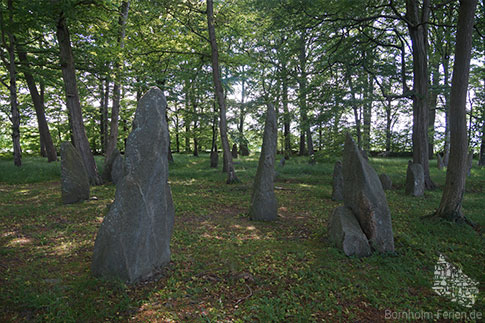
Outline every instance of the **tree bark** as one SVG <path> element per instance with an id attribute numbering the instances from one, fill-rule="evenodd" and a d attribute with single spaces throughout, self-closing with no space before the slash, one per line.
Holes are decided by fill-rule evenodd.
<path id="1" fill-rule="evenodd" d="M 431 179 L 429 170 L 428 147 L 428 86 L 429 82 L 427 49 L 428 45 L 426 24 L 427 24 L 430 8 L 430 0 L 423 0 L 422 10 L 419 10 L 418 0 L 406 0 L 406 16 L 408 23 L 408 27 L 412 43 L 413 63 L 413 133 L 412 137 L 413 143 L 413 162 L 421 164 L 424 170 L 425 185 L 426 189 L 434 189 L 435 185 Z"/>
<path id="2" fill-rule="evenodd" d="M 115 149 L 117 145 L 118 139 L 118 130 L 120 109 L 121 87 L 121 72 L 120 67 L 122 63 L 118 59 L 115 63 L 115 80 L 113 88 L 113 98 L 111 115 L 110 126 L 110 131 L 109 136 L 107 142 L 105 163 L 109 160 L 111 155 Z M 118 43 L 121 51 L 124 47 L 124 40 L 125 36 L 126 24 L 128 16 L 130 1 L 123 1 L 120 8 Z"/>
<path id="3" fill-rule="evenodd" d="M 288 74 L 286 64 L 286 62 L 283 68 L 282 79 L 282 98 L 283 112 L 284 134 L 284 148 L 285 152 L 284 153 L 285 159 L 289 159 L 292 153 L 291 149 L 290 126 L 290 118 L 288 106 Z"/>
<path id="4" fill-rule="evenodd" d="M 72 122 L 72 136 L 74 143 L 80 154 L 92 185 L 98 185 L 102 183 L 101 179 L 98 174 L 97 167 L 92 153 L 90 149 L 88 139 L 85 130 L 80 102 L 79 94 L 76 81 L 76 76 L 69 32 L 64 15 L 62 12 L 57 24 L 57 38 L 59 43 L 60 53 L 60 60 L 66 95 L 66 103 Z"/>
<path id="5" fill-rule="evenodd" d="M 209 37 L 211 48 L 211 53 L 213 76 L 213 80 L 215 88 L 215 92 L 220 112 L 220 132 L 224 156 L 224 163 L 227 168 L 228 177 L 227 182 L 229 184 L 239 182 L 234 169 L 233 162 L 228 140 L 227 131 L 226 108 L 226 103 L 223 91 L 220 75 L 219 60 L 219 56 L 215 32 L 214 23 L 213 4 L 213 0 L 207 0 L 207 18 Z"/>
<path id="6" fill-rule="evenodd" d="M 23 72 L 25 78 L 27 83 L 34 107 L 36 114 L 39 130 L 41 146 L 41 150 L 44 149 L 48 162 L 57 161 L 57 153 L 53 143 L 52 139 L 46 119 L 45 114 L 44 102 L 43 97 L 38 91 L 33 75 L 29 72 L 29 64 L 28 60 L 27 55 L 24 51 L 17 49 L 19 60 L 25 68 Z"/>
<path id="7" fill-rule="evenodd" d="M 314 151 L 313 147 L 313 143 L 310 124 L 308 119 L 307 102 L 306 103 L 307 98 L 306 94 L 307 90 L 307 78 L 306 65 L 307 61 L 305 45 L 306 43 L 305 37 L 305 33 L 303 31 L 300 36 L 300 45 L 299 60 L 301 72 L 300 78 L 298 79 L 299 85 L 299 90 L 300 112 L 301 117 L 300 120 L 301 124 L 300 127 L 301 131 L 300 144 L 300 155 L 313 155 Z M 307 151 L 305 151 L 305 138 L 306 136 Z"/>
<path id="8" fill-rule="evenodd" d="M 482 127 L 481 142 L 479 159 L 478 164 L 480 166 L 485 166 L 485 117 L 482 122 Z"/>
<path id="9" fill-rule="evenodd" d="M 463 216 L 461 208 L 465 187 L 466 175 L 468 170 L 467 161 L 467 156 L 468 152 L 467 145 L 466 106 L 466 101 L 469 77 L 472 43 L 474 16 L 477 4 L 477 0 L 461 0 L 460 3 L 456 35 L 455 58 L 452 79 L 452 84 L 450 96 L 450 153 L 449 164 L 447 168 L 446 181 L 440 205 L 436 213 L 437 216 L 454 221 L 462 220 Z"/>
<path id="10" fill-rule="evenodd" d="M 352 101 L 352 107 L 354 115 L 354 119 L 356 124 L 357 142 L 359 149 L 362 149 L 362 138 L 361 127 L 360 110 L 357 105 L 357 100 L 355 96 L 355 90 L 353 86 L 352 77 L 350 74 L 348 77 L 348 81 L 351 92 Z"/>
<path id="11" fill-rule="evenodd" d="M 443 157 L 443 164 L 447 167 L 448 165 L 450 149 L 450 138 L 449 115 L 450 100 L 449 81 L 449 57 L 446 55 L 443 59 L 442 65 L 443 65 L 444 76 L 445 100 L 445 104 L 444 108 L 445 112 L 445 137 Z"/>
<path id="12" fill-rule="evenodd" d="M 431 159 L 434 157 L 434 145 L 435 125 L 437 101 L 439 90 L 438 90 L 440 78 L 439 67 L 439 61 L 435 62 L 437 63 L 433 63 L 432 70 L 432 86 L 431 90 L 429 94 L 429 106 L 428 139 L 429 139 L 428 146 L 428 158 Z"/>
<path id="13" fill-rule="evenodd" d="M 14 156 L 14 165 L 20 167 L 22 164 L 22 153 L 20 143 L 20 113 L 18 108 L 17 95 L 16 75 L 15 54 L 15 46 L 16 48 L 15 39 L 13 34 L 7 27 L 8 44 L 5 35 L 5 30 L 6 30 L 3 19 L 3 12 L 0 10 L 0 19 L 2 34 L 2 44 L 7 49 L 8 55 L 8 60 L 2 56 L 3 62 L 9 74 L 9 86 L 8 86 L 10 97 L 10 101 L 12 129 L 12 140 Z M 11 29 L 13 26 L 13 0 L 8 0 L 7 4 L 9 15 L 9 23 Z"/>
<path id="14" fill-rule="evenodd" d="M 373 91 L 373 79 L 370 74 L 366 76 L 365 100 L 363 107 L 363 133 L 362 135 L 363 147 L 366 151 L 370 151 L 370 144 L 371 122 L 372 117 Z"/>

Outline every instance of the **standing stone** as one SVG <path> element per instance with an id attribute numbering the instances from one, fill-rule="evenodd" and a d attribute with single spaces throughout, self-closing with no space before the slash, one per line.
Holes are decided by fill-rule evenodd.
<path id="1" fill-rule="evenodd" d="M 371 255 L 371 249 L 368 241 L 351 209 L 344 206 L 341 206 L 336 208 L 330 217 L 328 227 L 329 239 L 337 248 L 342 249 L 347 256 L 367 257 Z"/>
<path id="2" fill-rule="evenodd" d="M 127 140 L 126 150 L 124 163 L 125 175 L 117 185 L 115 199 L 98 232 L 95 243 L 92 266 L 93 275 L 109 278 L 116 278 L 132 283 L 155 276 L 170 260 L 170 250 L 169 245 L 174 222 L 174 210 L 170 188 L 167 181 L 168 177 L 168 157 L 169 137 L 165 113 L 167 105 L 164 93 L 159 89 L 153 86 L 139 101 L 133 124 L 133 129 Z"/>
<path id="3" fill-rule="evenodd" d="M 236 158 L 234 159 L 238 158 L 238 154 L 237 145 L 234 143 L 232 147 L 231 153 L 233 158 Z"/>
<path id="4" fill-rule="evenodd" d="M 268 104 L 265 123 L 262 148 L 257 171 L 254 183 L 250 209 L 249 214 L 250 219 L 255 220 L 271 221 L 277 219 L 277 201 L 274 192 L 274 182 L 273 184 L 275 173 L 274 168 L 277 144 L 277 124 L 275 111 L 272 104 Z"/>
<path id="5" fill-rule="evenodd" d="M 218 166 L 218 154 L 217 147 L 216 145 L 213 151 L 211 151 L 210 158 L 210 167 L 213 168 L 217 168 Z"/>
<path id="6" fill-rule="evenodd" d="M 438 152 L 437 157 L 437 167 L 440 171 L 441 170 L 445 167 L 444 166 L 443 160 L 440 154 Z"/>
<path id="7" fill-rule="evenodd" d="M 385 194 L 382 188 L 378 175 L 375 171 L 362 156 L 357 146 L 348 133 L 347 134 L 343 157 L 344 199 L 344 205 L 351 209 L 359 222 L 362 229 L 367 237 L 372 248 L 380 252 L 394 252 L 394 244 L 391 217 Z"/>
<path id="8" fill-rule="evenodd" d="M 379 176 L 379 177 L 382 187 L 385 190 L 391 190 L 392 188 L 392 181 L 390 177 L 387 174 L 383 173 Z"/>
<path id="9" fill-rule="evenodd" d="M 115 152 L 117 152 L 117 156 L 115 157 L 113 162 L 112 165 L 111 176 L 112 182 L 116 185 L 121 179 L 124 175 L 124 170 L 123 157 L 116 148 Z"/>
<path id="10" fill-rule="evenodd" d="M 120 155 L 120 151 L 116 147 L 109 158 L 110 159 L 105 160 L 104 167 L 102 175 L 102 178 L 104 182 L 113 182 L 112 176 L 113 164 L 116 158 Z"/>
<path id="11" fill-rule="evenodd" d="M 249 151 L 248 147 L 246 143 L 240 145 L 240 152 L 241 156 L 249 156 Z"/>
<path id="12" fill-rule="evenodd" d="M 407 195 L 411 195 L 417 197 L 424 195 L 424 171 L 422 165 L 418 163 L 413 163 L 409 160 L 408 164 L 406 181 L 405 192 Z"/>
<path id="13" fill-rule="evenodd" d="M 286 166 L 285 165 L 286 160 L 285 157 L 282 157 L 280 160 L 279 166 L 282 167 Z"/>
<path id="14" fill-rule="evenodd" d="M 470 176 L 471 174 L 471 170 L 473 166 L 473 153 L 474 152 L 470 151 L 467 156 L 467 176 Z"/>
<path id="15" fill-rule="evenodd" d="M 79 153 L 75 147 L 69 142 L 63 142 L 60 149 L 61 157 L 61 193 L 63 204 L 69 204 L 89 199 L 90 191 L 89 178 Z"/>
<path id="16" fill-rule="evenodd" d="M 335 201 L 341 201 L 345 198 L 343 197 L 344 187 L 344 182 L 342 170 L 342 165 L 341 161 L 337 161 L 334 166 L 333 177 L 332 188 L 333 186 L 332 196 L 332 200 Z"/>

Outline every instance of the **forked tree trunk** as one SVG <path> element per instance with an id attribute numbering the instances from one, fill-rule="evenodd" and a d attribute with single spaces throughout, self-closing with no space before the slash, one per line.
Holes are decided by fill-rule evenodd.
<path id="1" fill-rule="evenodd" d="M 48 126 L 45 115 L 45 111 L 43 97 L 39 93 L 33 76 L 29 70 L 29 64 L 28 60 L 27 55 L 24 51 L 18 49 L 18 56 L 20 61 L 25 69 L 23 73 L 26 80 L 37 117 L 41 146 L 41 150 L 44 149 L 48 162 L 57 161 L 57 153 L 53 143 L 51 135 Z"/>
<path id="2" fill-rule="evenodd" d="M 207 19 L 211 52 L 213 76 L 213 80 L 215 88 L 215 92 L 220 112 L 220 132 L 224 156 L 224 163 L 227 169 L 228 176 L 227 183 L 229 184 L 239 182 L 234 169 L 233 162 L 228 140 L 227 131 L 226 108 L 226 103 L 221 82 L 220 73 L 218 51 L 215 32 L 214 23 L 213 4 L 213 0 L 207 0 Z"/>
<path id="3" fill-rule="evenodd" d="M 428 141 L 428 86 L 429 82 L 427 48 L 427 29 L 426 25 L 428 20 L 430 5 L 429 0 L 423 0 L 422 10 L 419 10 L 418 0 L 406 0 L 406 16 L 408 23 L 408 27 L 412 43 L 413 63 L 413 132 L 412 136 L 413 144 L 413 162 L 421 164 L 424 170 L 425 188 L 430 189 L 436 188 L 431 179 L 429 170 Z"/>
<path id="4" fill-rule="evenodd" d="M 439 208 L 436 212 L 437 216 L 450 220 L 455 221 L 463 219 L 463 215 L 461 211 L 462 202 L 465 188 L 466 175 L 468 170 L 467 159 L 467 152 L 466 101 L 469 77 L 472 43 L 473 26 L 477 0 L 461 0 L 460 3 L 456 37 L 455 57 L 450 98 L 450 156 L 447 170 L 445 186 Z"/>
<path id="5" fill-rule="evenodd" d="M 115 149 L 118 141 L 118 130 L 120 109 L 121 87 L 121 72 L 120 67 L 122 62 L 116 60 L 115 67 L 115 80 L 113 90 L 113 102 L 111 114 L 110 127 L 110 131 L 109 136 L 107 142 L 105 163 L 110 160 L 111 155 Z M 123 50 L 124 46 L 124 42 L 126 25 L 130 3 L 130 1 L 123 1 L 121 5 L 120 11 L 119 24 L 119 30 L 118 41 L 120 50 Z"/>
<path id="6" fill-rule="evenodd" d="M 66 103 L 71 119 L 72 136 L 74 143 L 80 154 L 92 185 L 98 185 L 102 183 L 101 179 L 98 174 L 97 167 L 89 145 L 85 130 L 80 102 L 79 94 L 76 81 L 76 76 L 69 32 L 64 15 L 62 12 L 60 18 L 57 23 L 57 38 L 59 43 L 60 53 L 60 60 L 66 95 Z"/>

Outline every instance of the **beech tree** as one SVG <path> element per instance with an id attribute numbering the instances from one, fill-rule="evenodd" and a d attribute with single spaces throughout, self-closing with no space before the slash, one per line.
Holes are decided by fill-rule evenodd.
<path id="1" fill-rule="evenodd" d="M 466 175 L 468 170 L 467 161 L 468 148 L 466 118 L 466 102 L 469 79 L 473 29 L 475 12 L 477 4 L 477 0 L 460 0 L 459 12 L 456 37 L 455 56 L 450 97 L 450 121 L 450 155 L 447 169 L 445 186 L 439 208 L 438 208 L 435 215 L 455 222 L 464 219 L 461 209 L 465 187 Z"/>

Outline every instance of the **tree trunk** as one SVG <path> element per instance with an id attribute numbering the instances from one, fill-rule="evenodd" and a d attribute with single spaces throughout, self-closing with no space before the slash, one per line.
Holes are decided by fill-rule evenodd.
<path id="1" fill-rule="evenodd" d="M 391 99 L 388 99 L 387 105 L 386 108 L 386 155 L 389 156 L 389 154 L 391 151 L 391 130 L 392 114 L 391 116 L 392 108 Z"/>
<path id="2" fill-rule="evenodd" d="M 481 166 L 485 166 L 485 117 L 482 121 L 482 127 L 481 142 L 479 160 L 478 165 Z"/>
<path id="3" fill-rule="evenodd" d="M 436 117 L 437 97 L 438 99 L 440 77 L 439 70 L 439 61 L 438 61 L 432 65 L 432 88 L 429 95 L 429 107 L 428 140 L 429 138 L 428 147 L 428 158 L 431 159 L 434 157 L 434 145 L 435 125 L 434 127 Z"/>
<path id="4" fill-rule="evenodd" d="M 301 124 L 300 128 L 301 128 L 300 155 L 308 154 L 310 156 L 314 154 L 313 143 L 310 124 L 308 119 L 307 102 L 306 103 L 307 97 L 307 78 L 306 65 L 307 61 L 305 43 L 306 45 L 305 34 L 303 31 L 300 36 L 300 46 L 299 61 L 300 65 L 301 73 L 299 80 L 299 92 L 300 110 L 301 118 L 300 120 Z M 305 151 L 305 135 L 306 137 L 307 151 Z"/>
<path id="5" fill-rule="evenodd" d="M 366 151 L 370 151 L 370 140 L 371 126 L 373 95 L 373 77 L 369 74 L 366 78 L 365 100 L 363 108 L 363 134 L 362 139 L 363 143 L 363 147 Z"/>
<path id="6" fill-rule="evenodd" d="M 176 148 L 176 152 L 179 153 L 180 153 L 180 146 L 179 129 L 179 114 L 178 107 L 175 116 L 175 124 Z"/>
<path id="7" fill-rule="evenodd" d="M 449 115 L 450 100 L 449 81 L 449 57 L 445 56 L 442 63 L 443 67 L 444 74 L 445 102 L 444 111 L 445 109 L 445 137 L 443 157 L 443 164 L 447 167 L 448 165 L 450 149 L 450 138 Z"/>
<path id="8" fill-rule="evenodd" d="M 194 156 L 198 156 L 199 154 L 198 148 L 197 131 L 198 126 L 197 121 L 198 123 L 197 112 L 197 104 L 195 95 L 193 95 L 192 105 L 193 107 L 193 132 L 193 141 L 194 149 L 193 154 Z"/>
<path id="9" fill-rule="evenodd" d="M 10 97 L 11 116 L 12 128 L 12 139 L 14 155 L 14 164 L 20 167 L 22 163 L 22 153 L 20 143 L 20 113 L 18 108 L 17 95 L 15 55 L 15 39 L 13 33 L 7 28 L 8 45 L 5 36 L 5 31 L 2 11 L 0 11 L 0 18 L 2 38 L 2 44 L 7 49 L 8 55 L 8 61 L 2 57 L 2 59 L 9 74 L 9 86 L 8 86 Z M 13 26 L 13 0 L 8 0 L 7 4 L 9 15 L 9 23 L 11 29 Z"/>
<path id="10" fill-rule="evenodd" d="M 80 101 L 76 80 L 76 76 L 69 32 L 64 15 L 62 12 L 60 18 L 57 23 L 57 38 L 59 43 L 60 53 L 60 60 L 65 89 L 66 95 L 66 104 L 72 120 L 72 135 L 74 143 L 82 158 L 89 177 L 90 183 L 94 185 L 99 185 L 102 181 L 98 174 L 96 164 L 92 153 L 90 149 L 84 126 Z"/>
<path id="11" fill-rule="evenodd" d="M 453 221 L 462 220 L 463 216 L 461 208 L 465 188 L 466 174 L 468 170 L 467 159 L 467 152 L 466 101 L 470 66 L 474 17 L 477 0 L 461 0 L 460 3 L 456 35 L 455 58 L 453 70 L 452 83 L 450 98 L 450 152 L 449 165 L 447 168 L 446 181 L 440 205 L 436 213 L 437 216 Z"/>
<path id="12" fill-rule="evenodd" d="M 224 156 L 224 163 L 227 168 L 228 176 L 227 183 L 229 184 L 239 182 L 234 169 L 231 152 L 230 150 L 227 133 L 226 107 L 226 103 L 221 82 L 220 73 L 218 51 L 214 25 L 213 0 L 207 0 L 207 19 L 209 36 L 211 48 L 211 53 L 213 76 L 213 80 L 215 88 L 215 92 L 220 112 L 220 132 Z"/>
<path id="13" fill-rule="evenodd" d="M 113 98 L 111 115 L 110 126 L 110 131 L 107 143 L 105 163 L 110 160 L 110 157 L 117 145 L 118 139 L 118 130 L 120 109 L 121 87 L 121 72 L 120 67 L 122 63 L 118 59 L 115 63 L 115 80 L 113 88 Z M 121 51 L 124 47 L 124 41 L 125 35 L 126 25 L 130 3 L 130 1 L 123 1 L 120 8 L 119 27 L 118 43 Z"/>
<path id="14" fill-rule="evenodd" d="M 426 189 L 431 189 L 435 188 L 435 184 L 431 180 L 429 169 L 428 148 L 428 87 L 429 82 L 427 48 L 428 44 L 427 35 L 427 28 L 426 26 L 428 19 L 430 7 L 429 0 L 423 0 L 423 5 L 420 11 L 417 0 L 406 0 L 406 15 L 408 22 L 408 27 L 412 43 L 413 63 L 413 133 L 412 137 L 413 143 L 413 162 L 421 164 L 423 168 Z"/>
<path id="15" fill-rule="evenodd" d="M 292 153 L 291 149 L 290 126 L 290 117 L 288 107 L 288 75 L 286 65 L 283 67 L 282 84 L 282 96 L 283 112 L 284 134 L 284 153 L 285 159 L 289 159 Z"/>
<path id="16" fill-rule="evenodd" d="M 20 61 L 25 68 L 23 72 L 26 80 L 33 103 L 38 123 L 40 138 L 41 145 L 44 149 L 48 159 L 48 162 L 57 161 L 57 153 L 53 143 L 51 135 L 48 126 L 45 115 L 45 111 L 44 104 L 42 97 L 39 93 L 37 89 L 33 75 L 29 72 L 29 64 L 28 60 L 27 55 L 23 50 L 18 49 L 18 56 Z"/>
<path id="17" fill-rule="evenodd" d="M 359 149 L 362 149 L 362 143 L 361 124 L 360 113 L 359 109 L 357 105 L 357 100 L 355 96 L 355 91 L 353 86 L 352 77 L 350 74 L 348 77 L 348 81 L 351 92 L 352 102 L 352 107 L 354 115 L 354 119 L 356 124 L 357 140 L 357 142 Z"/>

